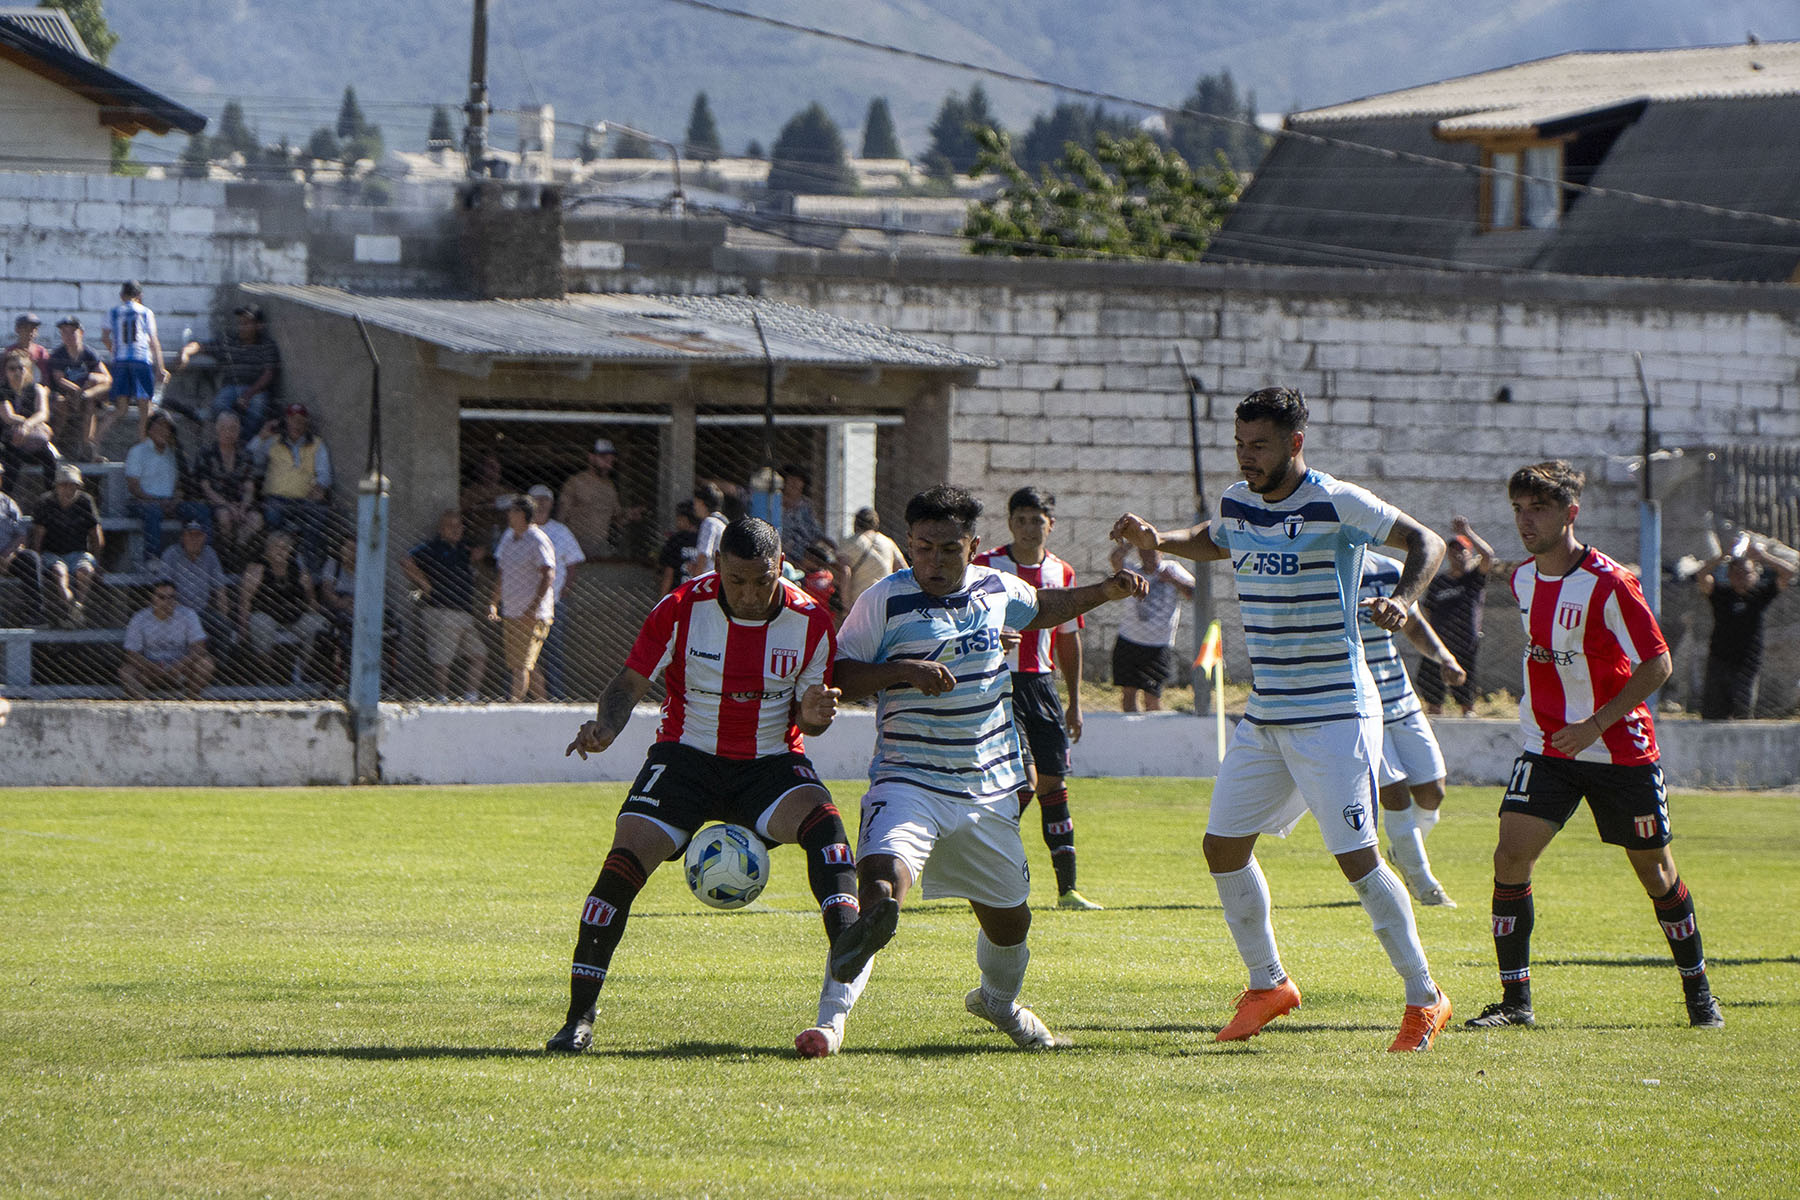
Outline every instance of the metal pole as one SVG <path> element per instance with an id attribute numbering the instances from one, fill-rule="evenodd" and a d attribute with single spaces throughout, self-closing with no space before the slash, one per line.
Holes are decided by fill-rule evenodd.
<path id="1" fill-rule="evenodd" d="M 358 486 L 357 529 L 357 572 L 354 604 L 348 703 L 356 729 L 355 773 L 359 781 L 378 782 L 380 775 L 379 747 L 382 647 L 385 607 L 388 531 L 388 480 L 382 472 L 380 418 L 379 362 L 360 314 L 355 320 L 371 362 L 370 445 L 366 471 Z"/>
<path id="2" fill-rule="evenodd" d="M 1661 619 L 1662 547 L 1662 528 L 1659 502 L 1654 496 L 1652 482 L 1653 434 L 1651 393 L 1648 386 L 1641 352 L 1633 352 L 1643 402 L 1639 561 L 1642 574 L 1641 579 L 1646 602 L 1654 615 Z"/>
<path id="3" fill-rule="evenodd" d="M 1195 504 L 1195 524 L 1207 520 L 1209 516 L 1205 490 L 1199 432 L 1200 424 L 1200 400 L 1194 378 L 1189 370 L 1181 349 L 1177 344 L 1175 354 L 1187 390 L 1191 457 Z M 1194 562 L 1193 571 L 1196 582 L 1193 603 L 1194 635 L 1197 641 L 1204 637 L 1216 614 L 1213 596 L 1212 564 L 1208 562 Z M 1196 702 L 1195 713 L 1203 716 L 1200 705 Z"/>
<path id="4" fill-rule="evenodd" d="M 489 109 L 486 74 L 487 26 L 487 0 L 475 0 L 472 33 L 469 97 L 464 107 L 467 122 L 464 139 L 467 175 L 472 178 L 484 177 L 488 172 L 487 162 L 488 154 L 487 120 Z"/>
<path id="5" fill-rule="evenodd" d="M 774 449 L 775 411 L 775 367 L 759 314 L 752 310 L 753 324 L 761 346 L 765 367 L 765 395 L 763 441 L 763 460 L 765 491 L 764 508 L 780 533 L 780 522 L 775 511 L 775 472 Z"/>

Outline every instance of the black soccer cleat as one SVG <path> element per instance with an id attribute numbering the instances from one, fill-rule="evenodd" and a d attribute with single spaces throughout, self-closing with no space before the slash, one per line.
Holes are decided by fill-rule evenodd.
<path id="1" fill-rule="evenodd" d="M 592 1043 L 592 1029 L 596 1013 L 591 1007 L 581 1016 L 568 1020 L 559 1031 L 545 1042 L 546 1053 L 577 1054 L 586 1050 Z"/>
<path id="2" fill-rule="evenodd" d="M 828 959 L 828 972 L 836 982 L 852 983 L 871 958 L 889 942 L 896 931 L 900 908 L 899 901 L 889 896 L 861 915 L 833 940 Z"/>
<path id="3" fill-rule="evenodd" d="M 1725 1024 L 1721 1008 L 1715 997 L 1708 991 L 1698 996 L 1687 1000 L 1686 1005 L 1690 1026 L 1696 1028 L 1722 1028 Z"/>
<path id="4" fill-rule="evenodd" d="M 1464 1023 L 1465 1028 L 1496 1028 L 1510 1026 L 1531 1026 L 1535 1025 L 1533 1009 L 1528 1005 L 1509 1005 L 1503 1002 L 1487 1005 L 1478 1016 L 1471 1018 Z"/>

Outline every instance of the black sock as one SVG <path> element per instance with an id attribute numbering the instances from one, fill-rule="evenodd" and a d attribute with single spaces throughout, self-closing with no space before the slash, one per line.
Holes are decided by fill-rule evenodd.
<path id="1" fill-rule="evenodd" d="M 1035 794 L 1034 789 L 1028 785 L 1019 789 L 1016 794 L 1019 806 L 1019 814 L 1021 818 L 1030 805 Z"/>
<path id="2" fill-rule="evenodd" d="M 856 919 L 859 913 L 854 859 L 838 810 L 828 801 L 819 805 L 800 823 L 797 841 L 805 852 L 810 886 L 819 903 L 827 937 L 833 940 Z"/>
<path id="3" fill-rule="evenodd" d="M 611 958 L 622 936 L 632 902 L 647 880 L 648 873 L 638 859 L 628 850 L 618 849 L 608 855 L 595 885 L 584 904 L 571 971 L 571 999 L 567 1018 L 576 1019 L 592 1009 L 606 977 Z"/>
<path id="4" fill-rule="evenodd" d="M 1039 797 L 1040 811 L 1044 841 L 1050 849 L 1059 894 L 1073 890 L 1076 885 L 1076 857 L 1073 821 L 1070 814 L 1067 787 L 1060 787 L 1052 791 L 1043 792 Z"/>
<path id="5" fill-rule="evenodd" d="M 1673 887 L 1664 896 L 1652 898 L 1655 911 L 1682 979 L 1684 990 L 1690 998 L 1706 994 L 1710 991 L 1693 901 L 1684 883 L 1678 877 Z"/>
<path id="6" fill-rule="evenodd" d="M 1495 880 L 1492 902 L 1492 926 L 1503 990 L 1502 1002 L 1510 1006 L 1529 1007 L 1531 1003 L 1530 974 L 1530 938 L 1534 921 L 1534 907 L 1531 883 L 1507 884 Z"/>

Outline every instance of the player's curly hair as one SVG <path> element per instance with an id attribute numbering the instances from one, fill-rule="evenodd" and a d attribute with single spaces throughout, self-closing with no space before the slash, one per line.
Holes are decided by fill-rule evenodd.
<path id="1" fill-rule="evenodd" d="M 981 502 L 965 489 L 944 482 L 915 495 L 908 503 L 905 512 L 906 523 L 910 526 L 925 521 L 946 520 L 956 522 L 966 535 L 974 532 L 975 523 L 984 510 Z"/>
<path id="2" fill-rule="evenodd" d="M 1268 420 L 1288 435 L 1306 429 L 1309 414 L 1305 399 L 1298 389 L 1283 387 L 1268 387 L 1252 392 L 1240 402 L 1235 411 L 1236 419 L 1242 421 Z"/>
<path id="3" fill-rule="evenodd" d="M 780 557 L 782 549 L 780 535 L 769 523 L 755 517 L 745 517 L 729 523 L 720 535 L 719 553 L 741 559 L 773 560 Z"/>
<path id="4" fill-rule="evenodd" d="M 1551 460 L 1519 468 L 1508 480 L 1508 497 L 1524 495 L 1549 500 L 1562 508 L 1578 503 L 1585 481 L 1585 475 L 1565 460 Z"/>

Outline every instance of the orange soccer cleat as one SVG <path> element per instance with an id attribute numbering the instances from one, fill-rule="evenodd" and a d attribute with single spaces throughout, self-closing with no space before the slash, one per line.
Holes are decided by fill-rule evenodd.
<path id="1" fill-rule="evenodd" d="M 1216 1036 L 1215 1041 L 1222 1042 L 1248 1039 L 1256 1035 L 1271 1021 L 1301 1006 L 1301 994 L 1291 979 L 1285 979 L 1279 984 L 1269 989 L 1247 989 L 1237 997 L 1235 1015 Z"/>
<path id="2" fill-rule="evenodd" d="M 1423 1051 L 1431 1047 L 1438 1033 L 1445 1028 L 1452 1016 L 1452 1005 L 1440 988 L 1435 1003 L 1423 1006 L 1411 1005 L 1406 1006 L 1399 1032 L 1388 1050 L 1393 1053 Z"/>

